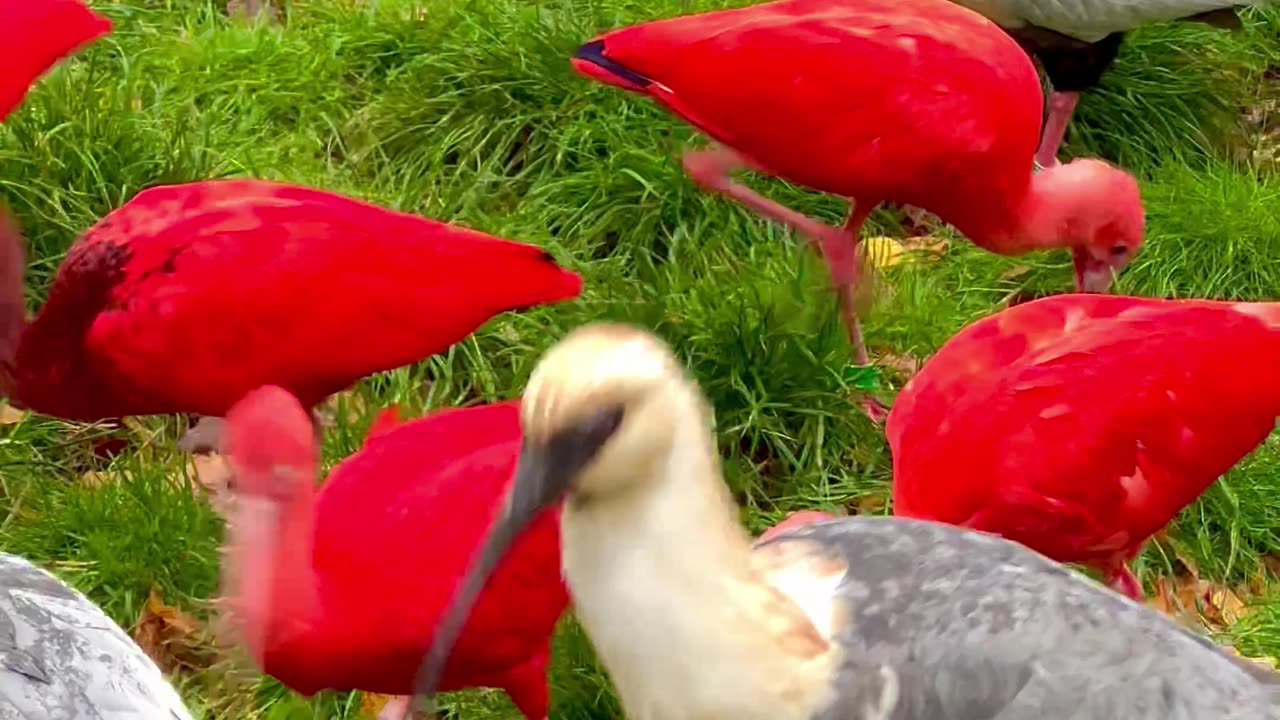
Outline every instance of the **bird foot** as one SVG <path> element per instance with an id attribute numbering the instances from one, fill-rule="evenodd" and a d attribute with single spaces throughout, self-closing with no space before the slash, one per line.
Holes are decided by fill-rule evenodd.
<path id="1" fill-rule="evenodd" d="M 223 419 L 218 417 L 202 416 L 194 427 L 189 428 L 177 444 L 179 449 L 194 454 L 206 454 L 220 451 L 223 426 Z"/>

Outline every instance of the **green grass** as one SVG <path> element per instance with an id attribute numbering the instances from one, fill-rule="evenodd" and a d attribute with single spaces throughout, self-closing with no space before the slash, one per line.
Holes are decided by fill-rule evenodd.
<path id="1" fill-rule="evenodd" d="M 443 356 L 362 382 L 353 396 L 369 411 L 332 429 L 324 449 L 330 463 L 356 448 L 373 409 L 393 400 L 412 410 L 517 395 L 540 352 L 572 326 L 598 319 L 626 320 L 653 328 L 684 357 L 714 404 L 727 473 L 756 531 L 795 508 L 849 506 L 889 490 L 889 455 L 883 436 L 854 408 L 841 370 L 848 352 L 819 266 L 797 238 L 695 188 L 679 169 L 678 152 L 692 131 L 648 102 L 574 76 L 565 60 L 576 45 L 602 28 L 680 12 L 682 0 L 482 0 L 295 2 L 283 25 L 230 22 L 217 4 L 199 0 L 93 3 L 116 21 L 117 32 L 51 73 L 0 130 L 0 195 L 17 211 L 30 241 L 33 308 L 68 244 L 94 220 L 149 185 L 228 175 L 248 175 L 313 185 L 546 246 L 589 281 L 581 301 L 497 319 Z M 1240 34 L 1162 25 L 1136 33 L 1104 87 L 1083 100 L 1068 151 L 1119 159 L 1142 176 L 1150 223 L 1147 245 L 1121 281 L 1121 290 L 1138 294 L 1273 299 L 1280 283 L 1280 177 L 1232 159 L 1258 140 L 1240 120 L 1241 109 L 1276 101 L 1267 61 L 1280 55 L 1280 10 L 1252 10 Z M 170 601 L 199 614 L 216 588 L 221 522 L 183 476 L 175 419 L 146 419 L 131 449 L 107 462 L 87 451 L 88 438 L 108 431 L 30 417 L 0 431 L 0 547 L 38 561 L 84 591 L 126 627 L 134 622 L 153 583 Z M 996 309 L 1016 290 L 1063 290 L 1071 280 L 1065 254 L 1005 259 L 957 242 L 939 263 L 893 270 L 865 328 L 873 351 L 925 356 L 965 324 Z M 1255 575 L 1262 555 L 1280 551 L 1280 445 L 1274 438 L 1179 517 L 1165 546 L 1154 547 L 1139 562 L 1144 577 L 1172 571 L 1174 551 L 1196 562 L 1205 577 L 1237 584 Z M 267 679 L 235 691 L 209 673 L 178 680 L 194 712 L 206 718 L 355 718 L 358 696 L 332 692 L 304 701 Z M 580 632 L 566 620 L 553 673 L 554 717 L 572 720 L 621 716 Z M 1246 652 L 1280 656 L 1280 595 L 1264 596 L 1259 610 L 1230 631 Z M 834 221 L 842 202 L 771 181 L 755 181 L 774 198 Z M 467 719 L 516 716 L 500 693 L 471 691 L 450 698 Z M 896 216 L 884 210 L 872 217 L 877 230 L 894 232 Z M 112 481 L 94 485 L 81 480 L 87 470 L 105 471 Z M 1019 264 L 1030 268 L 1013 280 L 1000 275 Z"/>

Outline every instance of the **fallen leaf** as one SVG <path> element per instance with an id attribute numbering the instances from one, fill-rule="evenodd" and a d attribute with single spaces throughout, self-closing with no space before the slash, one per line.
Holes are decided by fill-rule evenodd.
<path id="1" fill-rule="evenodd" d="M 876 268 L 885 268 L 902 263 L 918 263 L 924 261 L 935 260 L 944 252 L 948 244 L 945 239 L 927 235 L 901 240 L 883 236 L 867 238 L 862 241 L 869 263 Z"/>
<path id="2" fill-rule="evenodd" d="M 28 413 L 24 411 L 14 408 L 6 402 L 0 400 L 0 425 L 11 425 L 20 422 L 27 417 Z"/>
<path id="3" fill-rule="evenodd" d="M 369 410 L 362 394 L 353 388 L 333 395 L 324 402 L 316 407 L 316 413 L 320 420 L 321 425 L 326 428 L 331 428 L 336 426 L 339 420 L 339 409 L 340 405 L 346 409 L 342 413 L 345 427 L 359 424 L 368 414 Z"/>
<path id="4" fill-rule="evenodd" d="M 909 378 L 918 372 L 923 364 L 924 360 L 913 355 L 890 352 L 877 353 L 874 361 L 877 365 L 894 371 Z"/>
<path id="5" fill-rule="evenodd" d="M 376 720 L 387 705 L 391 703 L 396 703 L 406 708 L 408 697 L 377 694 L 362 692 L 360 704 L 360 717 Z"/>
<path id="6" fill-rule="evenodd" d="M 216 654 L 203 638 L 203 625 L 198 619 L 176 608 L 165 604 L 158 589 L 152 585 L 147 600 L 131 635 L 139 646 L 166 674 L 204 669 L 212 664 Z"/>
<path id="7" fill-rule="evenodd" d="M 187 477 L 194 479 L 193 490 L 204 490 L 213 509 L 224 518 L 228 516 L 234 499 L 232 488 L 233 473 L 229 464 L 222 455 L 215 453 L 188 455 L 187 464 Z"/>
<path id="8" fill-rule="evenodd" d="M 888 504 L 888 496 L 882 493 L 870 493 L 860 496 L 855 506 L 857 515 L 881 515 Z"/>

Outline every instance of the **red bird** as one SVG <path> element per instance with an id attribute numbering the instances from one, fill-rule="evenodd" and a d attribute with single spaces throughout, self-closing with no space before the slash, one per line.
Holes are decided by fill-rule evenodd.
<path id="1" fill-rule="evenodd" d="M 745 7 L 649 22 L 605 33 L 579 48 L 572 64 L 587 77 L 649 96 L 721 144 L 721 148 L 686 152 L 683 165 L 696 182 L 808 236 L 821 249 L 838 295 L 857 364 L 867 364 L 852 293 L 859 272 L 859 231 L 869 212 L 884 201 L 908 204 L 932 212 L 987 250 L 1009 255 L 1050 248 L 1069 248 L 1074 252 L 1077 289 L 1106 291 L 1113 272 L 1127 264 L 1142 242 L 1144 218 L 1137 182 L 1130 174 L 1099 160 L 1082 160 L 1032 175 L 1043 97 L 1034 65 L 1014 40 L 982 15 L 944 0 L 781 0 Z M 766 199 L 730 178 L 731 171 L 746 167 L 850 199 L 851 209 L 843 228 L 834 228 Z"/>
<path id="2" fill-rule="evenodd" d="M 1280 304 L 1161 299 L 1075 294 L 1054 296 L 1018 305 L 971 324 L 947 341 L 898 395 L 885 427 L 894 462 L 894 514 L 935 520 L 1002 535 L 1062 562 L 1086 563 L 1100 570 L 1109 586 L 1139 600 L 1143 591 L 1128 566 L 1150 537 L 1270 434 L 1280 413 Z"/>
<path id="3" fill-rule="evenodd" d="M 504 498 L 522 445 L 517 402 L 444 410 L 393 428 L 384 419 L 364 448 L 334 467 L 317 495 L 314 487 L 318 450 L 305 410 L 280 387 L 266 386 L 250 393 L 227 413 L 223 446 L 236 479 L 237 496 L 229 527 L 226 592 L 231 601 L 231 620 L 262 670 L 305 696 L 327 688 L 410 696 L 417 667 L 431 642 L 436 622 Z M 450 658 L 444 677 L 449 689 L 479 686 L 503 688 L 526 718 L 538 720 L 548 717 L 547 672 L 551 635 L 569 600 L 560 572 L 558 509 L 551 509 L 523 534 L 489 581 Z M 399 717 L 407 708 L 407 697 L 384 707 L 383 718 Z"/>
<path id="4" fill-rule="evenodd" d="M 112 24 L 108 19 L 94 13 L 79 0 L 0 0 L 0 50 L 4 53 L 0 75 L 0 121 L 4 120 L 22 101 L 30 87 L 60 60 L 78 49 L 111 32 Z"/>
<path id="5" fill-rule="evenodd" d="M 501 312 L 573 298 L 581 292 L 582 278 L 558 265 L 544 250 L 318 190 L 258 180 L 234 179 L 155 187 L 142 192 L 95 224 L 69 251 L 56 276 L 46 304 L 17 340 L 16 358 L 0 375 L 14 405 L 71 420 L 94 421 L 122 416 L 187 412 L 205 415 L 206 427 L 187 436 L 192 450 L 216 447 L 217 418 L 248 391 L 268 383 L 285 387 L 309 407 L 367 375 L 405 365 L 443 351 Z"/>

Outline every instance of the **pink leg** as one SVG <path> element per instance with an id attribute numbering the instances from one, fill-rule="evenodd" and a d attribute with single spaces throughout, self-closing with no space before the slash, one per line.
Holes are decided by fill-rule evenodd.
<path id="1" fill-rule="evenodd" d="M 826 264 L 841 305 L 841 314 L 846 326 L 857 364 L 867 364 L 866 354 L 857 320 L 853 289 L 860 275 L 860 260 L 858 256 L 859 234 L 862 223 L 876 203 L 855 203 L 843 228 L 834 228 L 764 197 L 731 178 L 731 172 L 750 166 L 737 152 L 721 146 L 714 146 L 704 150 L 686 150 L 683 161 L 686 171 L 697 184 L 707 190 L 725 195 L 760 215 L 788 226 L 808 238 L 818 249 Z"/>
<path id="2" fill-rule="evenodd" d="M 1052 92 L 1049 101 L 1049 111 L 1042 134 L 1040 144 L 1034 159 L 1041 167 L 1048 168 L 1058 165 L 1057 154 L 1064 139 L 1068 125 L 1079 98 L 1079 92 Z"/>
<path id="3" fill-rule="evenodd" d="M 1127 565 L 1120 565 L 1107 573 L 1105 580 L 1108 587 L 1140 603 L 1145 602 L 1145 596 L 1141 584 Z"/>

